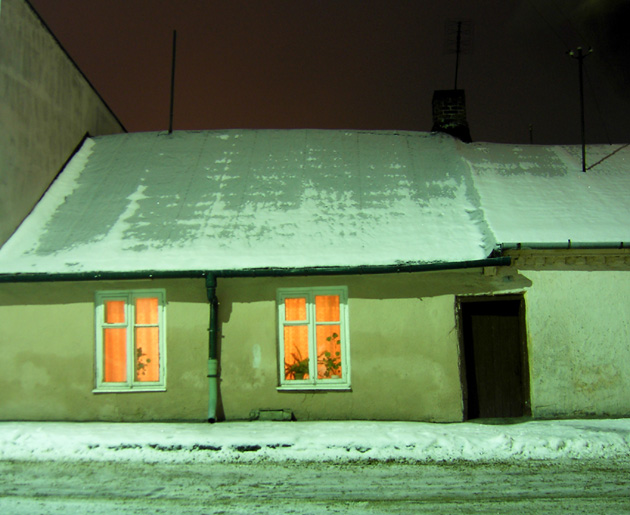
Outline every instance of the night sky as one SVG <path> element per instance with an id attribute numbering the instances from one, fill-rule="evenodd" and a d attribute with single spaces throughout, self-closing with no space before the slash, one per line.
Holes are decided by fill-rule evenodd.
<path id="1" fill-rule="evenodd" d="M 177 29 L 177 51 L 174 129 L 265 128 L 304 128 L 430 130 L 432 91 L 454 88 L 455 66 L 451 29 L 459 19 L 472 29 L 460 58 L 458 86 L 466 91 L 469 124 L 474 141 L 529 143 L 531 123 L 534 144 L 580 143 L 578 65 L 566 52 L 579 46 L 595 49 L 585 60 L 586 137 L 589 143 L 630 142 L 630 45 L 627 38 L 630 4 L 627 0 L 161 0 L 29 0 L 36 10 L 129 131 L 168 130 L 172 34 Z"/>

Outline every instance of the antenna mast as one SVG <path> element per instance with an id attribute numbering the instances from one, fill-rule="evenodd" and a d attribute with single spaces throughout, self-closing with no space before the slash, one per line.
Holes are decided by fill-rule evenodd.
<path id="1" fill-rule="evenodd" d="M 465 53 L 470 53 L 472 45 L 473 26 L 471 21 L 447 21 L 445 26 L 446 34 L 446 54 L 455 53 L 456 56 L 454 86 L 453 90 L 457 90 L 460 54 Z"/>
<path id="2" fill-rule="evenodd" d="M 576 51 L 569 51 L 568 54 L 572 57 L 578 59 L 579 86 L 580 104 L 581 128 L 582 165 L 582 172 L 586 172 L 586 153 L 585 130 L 584 96 L 583 89 L 583 60 L 594 50 L 590 49 L 584 54 L 582 47 L 577 47 Z"/>
<path id="3" fill-rule="evenodd" d="M 173 120 L 174 98 L 175 72 L 176 56 L 176 30 L 173 31 L 172 56 L 171 84 L 170 91 L 170 99 L 169 122 L 169 134 L 173 133 Z"/>

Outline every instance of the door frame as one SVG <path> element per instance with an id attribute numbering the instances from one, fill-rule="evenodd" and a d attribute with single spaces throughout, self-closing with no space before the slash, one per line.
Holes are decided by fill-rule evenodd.
<path id="1" fill-rule="evenodd" d="M 518 316 L 519 320 L 519 341 L 521 365 L 521 381 L 523 392 L 523 417 L 531 417 L 530 370 L 526 324 L 526 310 L 524 294 L 502 294 L 500 295 L 486 295 L 456 296 L 455 300 L 456 320 L 458 331 L 458 338 L 459 342 L 458 355 L 461 389 L 462 387 L 462 409 L 464 421 L 469 420 L 469 405 L 466 355 L 466 344 L 464 340 L 464 322 L 462 305 L 471 303 L 517 301 L 519 302 Z"/>

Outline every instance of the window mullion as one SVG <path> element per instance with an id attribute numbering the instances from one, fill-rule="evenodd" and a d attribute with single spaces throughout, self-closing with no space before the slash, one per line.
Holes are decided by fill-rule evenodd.
<path id="1" fill-rule="evenodd" d="M 315 297 L 311 292 L 307 297 L 307 316 L 308 324 L 309 346 L 309 377 L 314 384 L 317 380 L 317 354 L 316 331 Z"/>
<path id="2" fill-rule="evenodd" d="M 285 338 L 285 326 L 289 325 L 286 319 L 286 304 L 285 306 L 286 297 L 283 297 L 280 306 L 280 314 L 279 312 L 281 322 L 278 327 L 279 332 L 280 352 L 280 356 L 279 371 L 282 382 L 285 378 L 285 363 L 287 363 L 286 349 Z"/>
<path id="3" fill-rule="evenodd" d="M 105 300 L 101 298 L 97 294 L 96 301 L 97 305 L 96 314 L 96 360 L 95 364 L 96 384 L 97 389 L 104 381 L 105 376 L 104 365 L 104 358 L 105 354 L 104 343 L 104 336 L 106 324 L 105 323 L 105 311 L 106 307 Z"/>
<path id="4" fill-rule="evenodd" d="M 134 298 L 133 296 L 129 296 L 127 300 L 127 313 L 128 317 L 127 320 L 127 352 L 128 356 L 127 367 L 127 382 L 131 388 L 134 386 L 135 380 L 135 351 L 134 347 L 135 331 L 135 321 Z"/>

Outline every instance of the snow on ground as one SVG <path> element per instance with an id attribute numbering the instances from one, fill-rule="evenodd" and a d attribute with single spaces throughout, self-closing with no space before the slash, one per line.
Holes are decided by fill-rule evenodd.
<path id="1" fill-rule="evenodd" d="M 154 463 L 324 461 L 344 462 L 367 460 L 385 461 L 392 460 L 430 462 L 470 461 L 479 462 L 573 459 L 610 459 L 630 461 L 630 419 L 598 420 L 528 421 L 510 424 L 461 423 L 447 424 L 409 422 L 343 421 L 299 422 L 224 422 L 212 425 L 199 423 L 136 423 L 0 422 L 0 460 L 114 461 Z"/>

